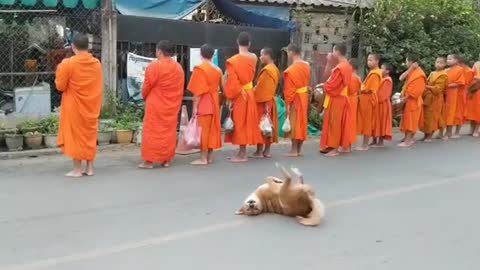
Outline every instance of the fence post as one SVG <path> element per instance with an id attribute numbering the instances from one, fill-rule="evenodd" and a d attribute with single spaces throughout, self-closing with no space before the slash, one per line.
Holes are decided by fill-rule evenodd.
<path id="1" fill-rule="evenodd" d="M 112 96 L 116 96 L 117 92 L 117 15 L 116 11 L 113 6 L 113 0 L 102 0 L 102 21 L 101 19 L 102 50 L 101 54 L 103 71 L 104 91 L 104 97 L 107 96 L 107 91 L 112 91 Z"/>

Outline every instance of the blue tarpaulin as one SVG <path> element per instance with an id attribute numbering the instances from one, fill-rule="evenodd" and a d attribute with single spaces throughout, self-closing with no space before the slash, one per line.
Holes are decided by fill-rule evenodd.
<path id="1" fill-rule="evenodd" d="M 170 19 L 180 19 L 189 14 L 196 9 L 206 1 L 204 0 L 115 0 L 116 8 L 121 14 L 126 15 L 145 17 L 150 17 Z"/>
<path id="2" fill-rule="evenodd" d="M 296 25 L 294 22 L 282 20 L 277 18 L 266 16 L 251 12 L 234 3 L 230 0 L 212 0 L 215 5 L 221 13 L 239 22 L 250 24 L 257 27 L 271 28 L 276 29 L 288 31 L 292 32 L 296 30 Z"/>
<path id="3" fill-rule="evenodd" d="M 265 16 L 276 18 L 281 20 L 288 21 L 290 20 L 290 8 L 287 6 L 283 6 L 261 5 L 246 5 L 242 4 L 238 6 L 250 12 Z"/>

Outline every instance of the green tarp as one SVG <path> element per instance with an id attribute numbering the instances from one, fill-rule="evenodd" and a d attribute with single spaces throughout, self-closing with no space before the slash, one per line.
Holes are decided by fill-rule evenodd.
<path id="1" fill-rule="evenodd" d="M 19 4 L 23 6 L 32 7 L 41 7 L 52 8 L 56 7 L 60 4 L 67 8 L 76 8 L 82 6 L 87 9 L 94 9 L 98 8 L 100 4 L 100 0 L 0 0 L 0 5 L 12 5 Z"/>
<path id="2" fill-rule="evenodd" d="M 284 100 L 278 97 L 276 97 L 276 101 L 278 114 L 279 120 L 279 135 L 280 137 L 284 137 L 284 135 L 281 127 L 282 127 L 285 121 L 286 115 L 286 108 Z M 311 136 L 318 136 L 320 135 L 320 131 L 316 128 L 309 124 L 308 127 L 308 135 Z"/>

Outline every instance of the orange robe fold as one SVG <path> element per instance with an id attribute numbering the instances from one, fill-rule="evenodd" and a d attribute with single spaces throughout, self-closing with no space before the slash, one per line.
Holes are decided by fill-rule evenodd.
<path id="1" fill-rule="evenodd" d="M 257 81 L 255 88 L 255 99 L 257 103 L 258 123 L 259 123 L 264 115 L 268 114 L 272 122 L 273 130 L 273 136 L 269 138 L 263 136 L 262 144 L 271 143 L 278 143 L 278 134 L 279 122 L 277 108 L 275 98 L 276 92 L 278 85 L 280 77 L 280 72 L 277 67 L 273 64 L 268 64 L 261 70 L 258 76 Z"/>
<path id="2" fill-rule="evenodd" d="M 420 128 L 424 133 L 428 134 L 432 134 L 437 130 L 445 127 L 445 108 L 444 95 L 446 91 L 448 84 L 448 74 L 444 71 L 440 71 L 438 72 L 432 72 L 428 78 L 427 83 L 428 85 L 434 88 L 430 90 L 426 89 L 423 94 L 423 113 L 420 122 Z"/>
<path id="3" fill-rule="evenodd" d="M 263 141 L 258 122 L 257 106 L 253 89 L 253 82 L 255 74 L 257 60 L 252 56 L 238 54 L 228 59 L 226 64 L 227 74 L 227 78 L 224 89 L 225 96 L 232 101 L 233 105 L 232 117 L 234 124 L 234 132 L 225 136 L 225 142 L 237 145 L 255 145 L 259 144 Z M 245 95 L 241 94 L 244 90 Z"/>
<path id="4" fill-rule="evenodd" d="M 426 86 L 427 78 L 425 74 L 421 68 L 417 68 L 410 73 L 407 78 L 402 92 L 406 98 L 406 102 L 404 110 L 402 117 L 400 128 L 401 132 L 406 132 L 415 133 L 418 129 L 421 116 L 423 108 L 423 101 L 422 96 Z"/>
<path id="5" fill-rule="evenodd" d="M 392 140 L 393 133 L 392 126 L 392 107 L 390 99 L 392 94 L 393 86 L 393 82 L 391 77 L 387 77 L 382 80 L 381 85 L 378 92 L 378 107 L 376 111 L 376 122 L 374 136 L 377 137 L 381 137 L 388 140 Z"/>
<path id="6" fill-rule="evenodd" d="M 472 80 L 473 80 L 473 71 L 467 66 L 465 66 L 461 68 L 463 68 L 463 72 L 465 81 L 464 85 L 460 88 L 458 89 L 457 104 L 455 116 L 454 125 L 462 125 L 465 123 L 465 119 L 467 103 L 468 89 Z"/>
<path id="7" fill-rule="evenodd" d="M 451 126 L 455 125 L 456 116 L 458 103 L 458 99 L 459 93 L 465 84 L 465 76 L 463 68 L 459 66 L 456 66 L 449 69 L 447 73 L 448 73 L 448 84 L 455 84 L 460 85 L 456 88 L 448 88 L 446 92 L 446 125 Z"/>
<path id="8" fill-rule="evenodd" d="M 351 123 L 351 144 L 353 144 L 357 142 L 357 119 L 358 101 L 362 83 L 360 78 L 357 74 L 353 74 L 348 88 L 348 95 L 350 103 L 351 115 L 350 113 Z"/>
<path id="9" fill-rule="evenodd" d="M 220 115 L 219 92 L 222 77 L 222 73 L 220 69 L 209 63 L 202 63 L 194 68 L 189 84 L 187 88 L 192 94 L 200 99 L 198 104 L 197 113 L 197 123 L 200 128 L 201 126 L 201 150 L 206 151 L 210 149 L 218 149 L 222 147 L 221 138 L 221 124 Z"/>
<path id="10" fill-rule="evenodd" d="M 348 94 L 348 88 L 352 78 L 353 70 L 351 66 L 347 61 L 340 62 L 333 70 L 330 77 L 324 86 L 324 90 L 329 98 L 324 105 L 325 109 L 324 119 L 320 145 L 320 150 L 324 151 L 329 148 L 337 149 L 341 146 L 342 148 L 347 149 L 351 146 L 351 121 L 350 117 L 351 113 L 350 104 Z"/>
<path id="11" fill-rule="evenodd" d="M 85 160 L 90 161 L 94 160 L 96 156 L 96 152 L 98 125 L 98 120 L 102 104 L 102 92 L 103 88 L 102 73 L 102 68 L 100 62 L 89 53 L 81 53 L 65 60 L 57 67 L 56 76 L 56 88 L 63 93 L 62 96 L 60 118 L 60 123 L 58 137 L 58 144 L 65 155 L 75 160 Z"/>
<path id="12" fill-rule="evenodd" d="M 375 128 L 376 116 L 376 111 L 378 104 L 378 100 L 377 93 L 380 87 L 382 78 L 382 73 L 381 69 L 377 69 L 371 70 L 362 86 L 359 102 L 357 117 L 357 134 L 367 136 L 372 136 L 374 132 Z"/>
<path id="13" fill-rule="evenodd" d="M 291 123 L 292 129 L 290 133 L 290 138 L 293 139 L 303 141 L 307 140 L 308 136 L 308 108 L 309 104 L 308 97 L 309 99 L 308 89 L 310 81 L 310 67 L 308 63 L 299 61 L 292 64 L 284 73 L 284 95 L 285 101 L 290 110 L 289 118 Z"/>
<path id="14" fill-rule="evenodd" d="M 145 101 L 145 112 L 143 128 L 142 151 L 142 159 L 149 162 L 162 163 L 172 160 L 175 156 L 178 119 L 183 97 L 185 80 L 183 68 L 176 62 L 169 58 L 152 62 L 146 69 L 144 82 L 142 91 L 142 95 Z"/>
<path id="15" fill-rule="evenodd" d="M 471 81 L 470 86 L 476 85 L 477 90 L 476 92 L 472 94 L 468 93 L 467 100 L 466 119 L 466 120 L 475 122 L 476 123 L 480 123 L 480 75 L 478 70 L 473 70 L 471 75 L 472 77 Z M 467 91 L 468 92 L 468 88 Z"/>

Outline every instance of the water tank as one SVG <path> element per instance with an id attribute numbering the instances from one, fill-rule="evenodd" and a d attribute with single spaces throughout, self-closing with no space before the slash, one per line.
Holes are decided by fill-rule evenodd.
<path id="1" fill-rule="evenodd" d="M 15 109 L 16 113 L 27 114 L 49 114 L 51 111 L 51 101 L 50 97 L 51 93 L 50 85 L 47 83 L 40 83 L 36 86 L 30 87 L 14 88 L 15 102 Z"/>

